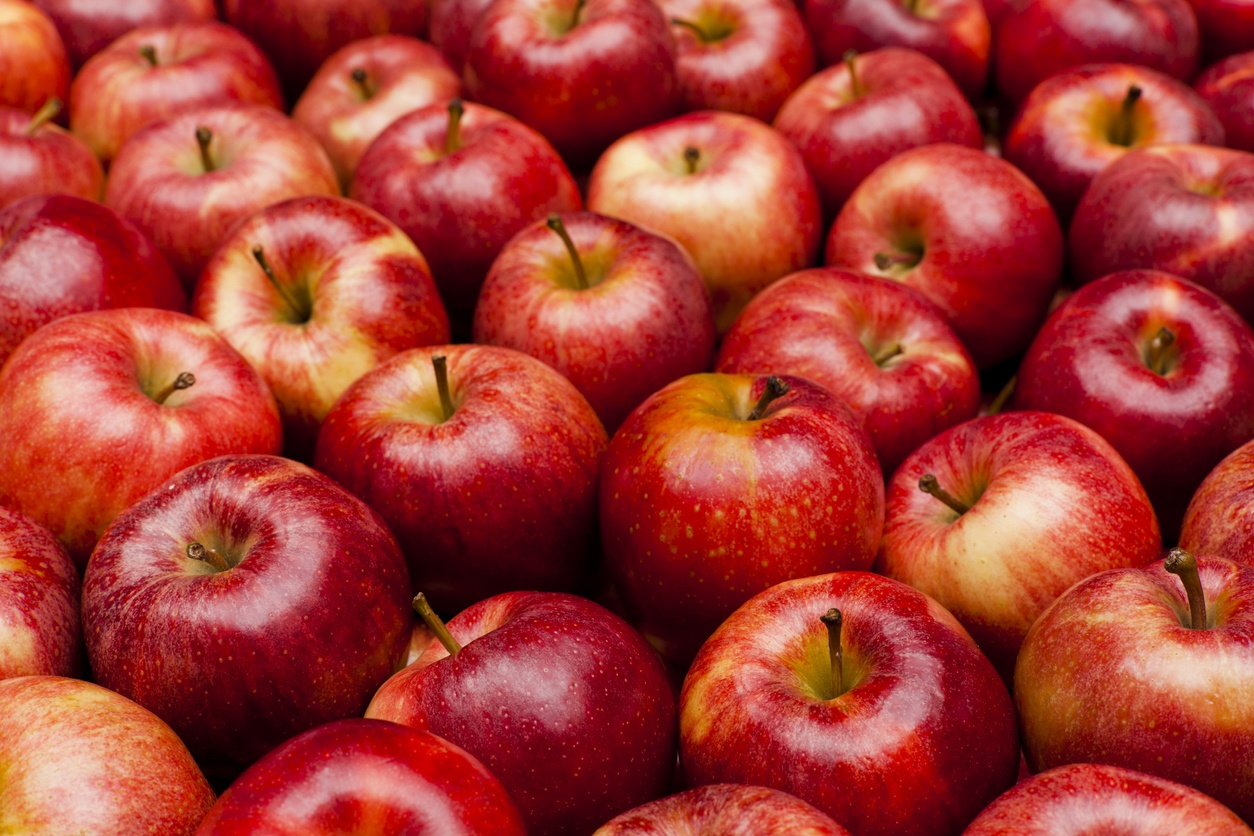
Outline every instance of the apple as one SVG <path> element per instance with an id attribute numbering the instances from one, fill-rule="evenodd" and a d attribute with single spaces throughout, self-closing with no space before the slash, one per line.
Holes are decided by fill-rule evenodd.
<path id="1" fill-rule="evenodd" d="M 491 597 L 468 608 L 443 626 L 420 595 L 415 605 L 441 637 L 418 661 L 396 674 L 378 690 L 365 716 L 390 720 L 439 735 L 478 758 L 501 782 L 520 809 L 529 834 L 586 834 L 614 816 L 664 794 L 675 766 L 675 703 L 662 664 L 647 643 L 620 618 L 587 599 L 556 592 L 512 592 Z"/>
<path id="2" fill-rule="evenodd" d="M 1063 272 L 1063 239 L 1059 224 L 1045 196 L 1024 174 L 1007 162 L 977 150 L 952 144 L 938 144 L 907 150 L 879 167 L 859 185 L 838 216 L 827 239 L 826 260 L 827 265 L 892 278 L 918 291 L 940 306 L 981 370 L 1013 357 L 1025 349 L 1045 316 Z"/>
<path id="3" fill-rule="evenodd" d="M 1012 701 L 996 672 L 955 619 L 931 598 L 898 582 L 864 572 L 840 572 L 781 583 L 745 602 L 705 643 L 688 673 L 680 697 L 680 752 L 684 775 L 691 786 L 735 781 L 788 791 L 818 808 L 855 834 L 957 834 L 988 803 L 1014 783 L 1020 761 Z"/>
<path id="4" fill-rule="evenodd" d="M 753 834 L 786 833 L 796 836 L 848 836 L 848 832 L 830 817 L 795 796 L 773 789 L 735 784 L 715 784 L 695 788 L 649 803 L 617 816 L 597 830 L 592 836 L 651 836 L 664 833 L 682 833 L 691 836 L 749 836 Z"/>
<path id="5" fill-rule="evenodd" d="M 98 538 L 117 514 L 182 469 L 201 460 L 235 452 L 275 453 L 281 445 L 281 430 L 274 398 L 258 374 L 207 323 L 182 313 L 143 308 L 123 308 L 70 315 L 52 321 L 24 339 L 0 370 L 0 504 L 25 514 L 54 532 L 82 571 Z"/>
<path id="6" fill-rule="evenodd" d="M 0 107 L 10 107 L 34 113 L 50 99 L 69 100 L 71 71 L 65 46 L 52 20 L 36 6 L 24 0 L 0 0 Z"/>
<path id="7" fill-rule="evenodd" d="M 1254 46 L 1251 51 L 1239 54 L 1222 60 L 1203 71 L 1193 82 L 1194 89 L 1213 111 L 1223 125 L 1225 133 L 1225 145 L 1241 151 L 1254 152 Z"/>
<path id="8" fill-rule="evenodd" d="M 283 96 L 275 72 L 260 49 L 232 27 L 213 21 L 195 21 L 143 27 L 123 35 L 87 61 L 76 76 L 71 89 L 70 123 L 73 130 L 106 164 L 114 158 L 124 143 L 144 126 L 185 112 L 228 103 L 254 104 L 283 111 Z"/>
<path id="9" fill-rule="evenodd" d="M 1204 479 L 1193 494 L 1185 513 L 1180 536 L 1180 546 L 1192 552 L 1219 556 L 1241 563 L 1254 565 L 1254 482 L 1254 440 L 1242 445 L 1225 457 Z"/>
<path id="10" fill-rule="evenodd" d="M 980 399 L 980 381 L 973 361 L 946 320 L 944 313 L 921 295 L 894 281 L 832 268 L 819 268 L 796 273 L 769 287 L 752 300 L 722 341 L 715 370 L 725 373 L 776 373 L 804 377 L 822 385 L 847 404 L 866 429 L 886 479 L 910 452 L 940 432 L 976 416 Z"/>
<path id="11" fill-rule="evenodd" d="M 464 68 L 465 58 L 475 23 L 492 0 L 429 0 L 428 41 L 438 49 L 455 72 L 460 76 Z"/>
<path id="12" fill-rule="evenodd" d="M 586 194 L 590 211 L 618 217 L 675 238 L 692 255 L 712 294 L 718 331 L 724 333 L 751 296 L 783 276 L 814 264 L 823 230 L 817 189 L 800 153 L 782 135 L 755 119 L 730 113 L 703 110 L 627 134 L 604 153 L 591 173 Z"/>
<path id="13" fill-rule="evenodd" d="M 0 365 L 25 337 L 42 325 L 60 316 L 105 308 L 150 307 L 187 311 L 187 298 L 180 281 L 157 250 L 135 226 L 102 205 L 76 197 L 60 195 L 37 195 L 20 200 L 0 211 Z"/>
<path id="14" fill-rule="evenodd" d="M 376 509 L 393 529 L 407 557 L 415 589 L 426 592 L 443 611 L 456 612 L 490 595 L 517 589 L 575 590 L 587 576 L 596 544 L 596 483 L 608 439 L 592 408 L 569 381 L 538 360 L 506 348 L 467 345 L 416 349 L 399 354 L 363 377 L 346 391 L 324 419 L 314 464 Z"/>
<path id="15" fill-rule="evenodd" d="M 59 99 L 52 99 L 34 116 L 22 110 L 0 106 L 0 209 L 26 197 L 44 194 L 67 194 L 98 202 L 104 190 L 104 173 L 100 162 L 83 141 L 49 121 L 63 108 Z"/>
<path id="16" fill-rule="evenodd" d="M 1142 569 L 1116 569 L 1096 574 L 1072 587 L 1043 614 L 1029 631 L 1016 665 L 1014 690 L 1025 754 L 1034 773 L 1071 763 L 1102 763 L 1132 769 L 1187 785 L 1213 797 L 1247 821 L 1254 817 L 1254 798 L 1248 790 L 1254 778 L 1254 704 L 1246 698 L 1254 689 L 1254 611 L 1246 603 L 1254 593 L 1254 569 L 1217 557 L 1199 557 L 1175 548 L 1165 559 Z"/>
<path id="17" fill-rule="evenodd" d="M 83 653 L 79 614 L 80 581 L 77 570 L 65 550 L 49 531 L 18 512 L 0 506 L 0 680 L 16 677 L 39 675 L 74 677 L 81 673 Z"/>
<path id="18" fill-rule="evenodd" d="M 562 216 L 555 214 L 517 234 L 495 260 L 482 289 L 474 317 L 474 342 L 517 349 L 550 365 L 569 379 L 590 403 L 610 435 L 646 397 L 684 375 L 708 371 L 715 344 L 714 314 L 708 291 L 690 256 L 675 242 L 625 221 L 591 213 L 573 213 Z"/>
<path id="19" fill-rule="evenodd" d="M 126 0 L 125 4 L 112 0 L 33 0 L 35 4 L 53 20 L 63 40 L 74 68 L 80 67 L 91 57 L 116 39 L 137 28 L 188 21 L 213 20 L 217 14 L 214 0 Z"/>
<path id="20" fill-rule="evenodd" d="M 215 796 L 196 763 L 174 732 L 148 710 L 96 684 L 55 676 L 34 676 L 0 680 L 0 808 L 5 828 L 14 833 L 158 833 L 173 836 L 190 835 L 213 804 Z"/>
<path id="21" fill-rule="evenodd" d="M 496 834 L 500 836 L 525 836 L 521 816 L 502 785 L 477 759 L 436 735 L 384 721 L 354 718 L 331 722 L 295 736 L 254 764 L 223 794 L 197 829 L 198 836 L 249 836 L 256 833 L 361 833 L 366 827 L 379 836 L 427 833 Z"/>

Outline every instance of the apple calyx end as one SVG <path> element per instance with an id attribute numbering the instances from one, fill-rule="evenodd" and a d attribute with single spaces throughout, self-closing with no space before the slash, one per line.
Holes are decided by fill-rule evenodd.
<path id="1" fill-rule="evenodd" d="M 153 399 L 158 405 L 163 405 L 166 401 L 174 392 L 189 388 L 196 383 L 195 375 L 191 372 L 185 371 L 178 374 L 175 379 L 155 395 Z"/>
<path id="2" fill-rule="evenodd" d="M 25 135 L 32 138 L 44 125 L 56 117 L 63 108 L 63 102 L 59 97 L 51 96 L 32 117 L 25 130 Z"/>
<path id="3" fill-rule="evenodd" d="M 229 571 L 232 567 L 228 561 L 218 552 L 213 548 L 205 546 L 199 542 L 193 541 L 186 546 L 185 553 L 188 558 L 209 565 L 217 573 Z"/>
<path id="4" fill-rule="evenodd" d="M 927 473 L 920 477 L 918 484 L 920 490 L 934 497 L 961 516 L 969 511 L 971 507 L 957 498 L 941 487 L 935 474 Z"/>
<path id="5" fill-rule="evenodd" d="M 761 395 L 753 408 L 746 418 L 749 422 L 762 419 L 773 402 L 789 392 L 791 388 L 789 384 L 773 375 L 767 378 Z"/>
<path id="6" fill-rule="evenodd" d="M 447 367 L 447 358 L 443 355 L 435 355 L 431 359 L 437 386 L 438 393 L 443 414 L 443 421 L 449 420 L 455 412 L 455 406 L 452 401 L 449 385 Z"/>
<path id="7" fill-rule="evenodd" d="M 559 214 L 554 212 L 548 215 L 546 221 L 547 227 L 559 236 L 565 247 L 573 267 L 578 289 L 586 291 L 590 286 L 585 268 L 577 248 L 574 243 Z"/>
<path id="8" fill-rule="evenodd" d="M 1164 568 L 1169 572 L 1179 577 L 1186 593 L 1190 611 L 1190 623 L 1186 626 L 1190 629 L 1205 629 L 1209 628 L 1206 603 L 1195 556 L 1187 550 L 1178 547 L 1172 549 L 1164 560 Z"/>
<path id="9" fill-rule="evenodd" d="M 462 647 L 448 629 L 446 625 L 439 617 L 430 606 L 424 593 L 419 592 L 413 600 L 412 606 L 428 628 L 432 631 L 448 653 L 450 657 L 456 657 Z"/>

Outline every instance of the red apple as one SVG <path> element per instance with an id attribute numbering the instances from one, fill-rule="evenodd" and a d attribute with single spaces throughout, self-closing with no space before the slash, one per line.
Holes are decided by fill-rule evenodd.
<path id="1" fill-rule="evenodd" d="M 653 836 L 666 833 L 682 833 L 691 836 L 751 836 L 755 834 L 786 833 L 792 836 L 848 836 L 848 832 L 830 817 L 795 796 L 773 789 L 735 784 L 715 784 L 692 789 L 641 806 L 616 817 L 596 831 L 592 836 Z"/>
<path id="2" fill-rule="evenodd" d="M 486 346 L 446 346 L 406 351 L 367 374 L 345 392 L 327 416 L 318 439 L 316 466 L 377 509 L 395 532 L 408 559 L 415 588 L 426 592 L 443 611 L 455 612 L 493 594 L 518 589 L 574 590 L 587 575 L 596 543 L 596 484 L 607 441 L 596 415 L 574 386 L 545 364 L 513 350 Z M 443 373 L 432 361 L 444 357 Z"/>
<path id="3" fill-rule="evenodd" d="M 403 663 L 410 635 L 410 586 L 404 558 L 380 517 L 328 478 L 300 464 L 273 456 L 222 456 L 185 469 L 120 514 L 93 553 L 83 581 L 83 624 L 90 665 L 97 682 L 149 708 L 176 730 L 215 784 L 224 784 L 275 747 L 299 733 L 329 721 L 361 715 L 375 690 Z"/>
<path id="4" fill-rule="evenodd" d="M 195 21 L 144 27 L 125 34 L 91 58 L 74 79 L 71 94 L 70 123 L 73 130 L 107 164 L 127 140 L 146 125 L 193 110 L 231 103 L 253 104 L 283 110 L 283 98 L 275 72 L 259 48 L 233 28 L 215 21 Z"/>
<path id="5" fill-rule="evenodd" d="M 980 384 L 974 363 L 938 308 L 919 294 L 896 282 L 832 268 L 821 268 L 797 273 L 766 289 L 751 301 L 722 342 L 715 370 L 727 373 L 777 373 L 805 377 L 827 388 L 849 406 L 868 432 L 886 479 L 910 452 L 945 429 L 975 417 L 979 406 Z"/>
<path id="6" fill-rule="evenodd" d="M 715 343 L 714 316 L 709 294 L 690 256 L 670 238 L 658 236 L 628 222 L 591 213 L 553 215 L 516 235 L 496 259 L 481 292 L 474 319 L 474 342 L 516 349 L 539 359 L 562 373 L 586 397 L 610 435 L 647 396 L 682 376 L 708 370 Z"/>
<path id="7" fill-rule="evenodd" d="M 24 338 L 44 324 L 65 315 L 106 308 L 149 307 L 187 311 L 187 295 L 168 263 L 137 228 L 100 204 L 75 197 L 45 195 L 26 198 L 0 210 L 0 365 Z"/>
<path id="8" fill-rule="evenodd" d="M 72 65 L 78 68 L 97 52 L 128 32 L 136 28 L 181 22 L 214 19 L 217 13 L 214 0 L 127 0 L 123 3 L 112 0 L 34 0 L 35 5 L 42 9 L 54 22 L 66 46 Z"/>
<path id="9" fill-rule="evenodd" d="M 843 572 L 786 582 L 760 593 L 737 610 L 705 644 L 687 674 L 680 699 L 680 751 L 684 774 L 691 785 L 727 782 L 758 784 L 789 792 L 817 807 L 855 834 L 957 834 L 986 804 L 1014 783 L 1020 758 L 1011 698 L 994 670 L 954 618 L 926 595 L 889 579 L 863 572 Z"/>
<path id="10" fill-rule="evenodd" d="M 428 39 L 441 53 L 460 78 L 464 66 L 465 58 L 474 26 L 492 0 L 429 0 L 429 26 Z"/>
<path id="11" fill-rule="evenodd" d="M 70 315 L 45 325 L 21 343 L 0 370 L 0 505 L 22 512 L 53 531 L 82 570 L 98 538 L 117 514 L 189 464 L 233 452 L 277 452 L 282 441 L 278 414 L 272 395 L 255 370 L 203 321 L 180 313 L 140 308 L 125 308 Z"/>
<path id="12" fill-rule="evenodd" d="M 449 622 L 443 644 L 434 644 L 417 662 L 398 673 L 381 687 L 367 710 L 366 717 L 391 720 L 442 736 L 480 760 L 504 785 L 519 808 L 529 833 L 541 834 L 585 834 L 617 814 L 664 794 L 675 765 L 675 701 L 660 660 L 646 642 L 621 619 L 591 601 L 562 593 L 516 592 L 494 596 L 470 607 Z"/>
<path id="13" fill-rule="evenodd" d="M 80 581 L 77 570 L 65 550 L 49 531 L 22 514 L 0 506 L 0 680 L 21 676 L 42 675 L 74 677 L 80 675 L 83 653 L 79 614 Z"/>
<path id="14" fill-rule="evenodd" d="M 213 792 L 185 746 L 167 725 L 144 708 L 96 684 L 54 676 L 34 676 L 0 680 L 0 808 L 7 831 L 30 834 L 111 833 L 156 833 L 180 836 L 191 834 L 214 802 Z"/>
<path id="15" fill-rule="evenodd" d="M 0 107 L 10 107 L 34 113 L 51 97 L 64 101 L 69 99 L 71 71 L 65 47 L 53 21 L 33 4 L 24 0 L 0 0 Z"/>
<path id="16" fill-rule="evenodd" d="M 1206 477 L 1192 496 L 1185 514 L 1180 537 L 1181 547 L 1197 553 L 1216 555 L 1241 563 L 1254 565 L 1254 478 L 1254 440 L 1229 453 Z"/>
<path id="17" fill-rule="evenodd" d="M 384 721 L 353 718 L 337 721 L 309 730 L 287 741 L 248 769 L 220 798 L 196 831 L 198 836 L 250 836 L 259 832 L 317 834 L 368 832 L 377 836 L 404 836 L 408 834 L 492 834 L 496 836 L 524 836 L 524 828 L 518 811 L 499 781 L 475 757 L 435 735 Z"/>
<path id="18" fill-rule="evenodd" d="M 1207 62 L 1254 50 L 1254 4 L 1247 0 L 1188 0 L 1197 17 L 1203 56 Z"/>
<path id="19" fill-rule="evenodd" d="M 23 110 L 0 106 L 0 209 L 26 197 L 45 194 L 67 194 L 98 202 L 104 189 L 104 174 L 100 162 L 82 141 L 49 121 L 61 108 L 60 100 L 53 99 L 35 117 Z"/>
<path id="20" fill-rule="evenodd" d="M 1208 68 L 1194 80 L 1194 88 L 1217 116 L 1225 129 L 1225 143 L 1228 147 L 1248 152 L 1254 152 L 1254 50 L 1229 57 Z M 1249 7 L 1254 11 L 1254 3 Z"/>

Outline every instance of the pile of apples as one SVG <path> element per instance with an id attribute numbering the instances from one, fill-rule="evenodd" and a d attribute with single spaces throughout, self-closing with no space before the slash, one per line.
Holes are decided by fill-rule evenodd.
<path id="1" fill-rule="evenodd" d="M 1254 0 L 0 0 L 0 833 L 710 834 L 1254 834 L 1254 150 Z"/>

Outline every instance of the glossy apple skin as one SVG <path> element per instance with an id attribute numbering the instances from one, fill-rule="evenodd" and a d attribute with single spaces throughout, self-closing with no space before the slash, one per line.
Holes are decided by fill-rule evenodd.
<path id="1" fill-rule="evenodd" d="M 340 197 L 299 197 L 272 205 L 236 225 L 206 265 L 192 300 L 192 311 L 219 332 L 261 375 L 277 399 L 284 424 L 285 451 L 293 458 L 311 458 L 321 420 L 351 383 L 392 356 L 410 348 L 449 342 L 448 320 L 426 262 L 416 247 L 394 224 L 366 207 Z M 260 245 L 277 279 L 295 299 L 308 299 L 308 315 L 292 309 L 271 285 L 252 253 Z"/>
<path id="2" fill-rule="evenodd" d="M 1225 133 L 1225 145 L 1231 148 L 1254 153 L 1254 50 L 1226 58 L 1206 69 L 1194 81 L 1193 85 L 1198 94 L 1214 112 L 1223 125 Z"/>
<path id="3" fill-rule="evenodd" d="M 562 593 L 510 592 L 481 601 L 449 621 L 448 628 L 463 648 L 452 658 L 439 643 L 380 687 L 365 716 L 388 719 L 442 736 L 480 760 L 504 785 L 519 808 L 529 833 L 584 834 L 624 811 L 665 794 L 675 763 L 675 703 L 662 664 L 647 643 L 623 620 L 591 601 Z"/>
<path id="4" fill-rule="evenodd" d="M 1172 836 L 1183 832 L 1200 836 L 1250 836 L 1254 833 L 1233 812 L 1206 795 L 1181 784 L 1124 768 L 1092 764 L 1074 764 L 1053 769 L 1020 783 L 996 800 L 965 830 L 963 836 L 1070 836 L 1081 833 L 1113 833 L 1134 832 L 1143 836 Z"/>
<path id="5" fill-rule="evenodd" d="M 302 195 L 339 195 L 338 182 L 329 158 L 314 138 L 300 126 L 272 108 L 255 105 L 221 105 L 193 110 L 152 124 L 137 133 L 122 147 L 111 167 L 104 203 L 138 226 L 154 242 L 190 291 L 213 252 L 238 222 L 269 205 Z M 210 148 L 215 168 L 208 172 L 202 163 L 196 137 L 199 126 L 209 128 L 214 136 Z"/>
<path id="6" fill-rule="evenodd" d="M 428 39 L 441 53 L 460 78 L 463 70 L 466 54 L 475 23 L 492 0 L 431 0 L 429 4 L 429 24 Z"/>
<path id="7" fill-rule="evenodd" d="M 755 596 L 734 613 L 705 644 L 688 672 L 680 698 L 680 751 L 684 774 L 691 785 L 736 782 L 774 787 L 804 799 L 856 834 L 957 834 L 990 801 L 1014 783 L 1019 761 L 1013 707 L 1003 683 L 960 625 L 936 601 L 900 583 L 864 572 L 843 572 L 784 582 Z M 842 610 L 846 692 L 831 699 L 827 632 L 819 618 L 832 606 Z"/>
<path id="8" fill-rule="evenodd" d="M 66 547 L 81 572 L 99 536 L 117 514 L 182 469 L 205 459 L 233 452 L 278 453 L 282 433 L 273 397 L 255 370 L 203 321 L 181 313 L 137 307 L 75 314 L 52 321 L 25 339 L 0 370 L 0 495 L 0 504 L 20 511 L 51 530 Z M 153 396 L 186 370 L 196 375 L 196 383 L 158 404 Z"/>
<path id="9" fill-rule="evenodd" d="M 0 764 L 6 772 L 0 786 L 0 825 L 6 832 L 47 834 L 148 832 L 176 835 L 191 834 L 214 802 L 214 794 L 185 746 L 167 725 L 146 709 L 93 683 L 53 676 L 34 676 L 0 680 Z"/>
<path id="10" fill-rule="evenodd" d="M 360 833 L 394 836 L 409 834 L 499 834 L 503 836 L 525 836 L 521 817 L 501 783 L 473 756 L 435 735 L 386 721 L 352 718 L 332 722 L 295 736 L 252 766 L 225 792 L 197 829 L 198 836 L 267 836 Z"/>
<path id="11" fill-rule="evenodd" d="M 1069 221 L 1092 178 L 1131 149 L 1159 144 L 1189 143 L 1223 145 L 1225 128 L 1208 105 L 1184 83 L 1149 68 L 1126 64 L 1093 64 L 1058 73 L 1039 84 L 1022 104 L 1003 146 L 1003 156 L 1038 184 L 1064 222 Z M 1142 91 L 1131 121 L 1131 132 L 1126 143 L 1116 136 L 1123 102 L 1134 85 Z"/>
<path id="12" fill-rule="evenodd" d="M 213 20 L 217 13 L 214 0 L 126 0 L 125 4 L 112 0 L 34 0 L 35 5 L 42 9 L 54 22 L 64 42 L 73 67 L 80 67 L 92 56 L 128 32 L 141 27 L 176 23 L 186 21 Z"/>
<path id="13" fill-rule="evenodd" d="M 574 590 L 585 578 L 596 543 L 596 484 L 608 439 L 594 412 L 574 386 L 542 362 L 510 349 L 486 346 L 443 346 L 413 350 L 396 356 L 352 385 L 328 414 L 318 440 L 315 465 L 378 510 L 395 533 L 407 557 L 415 590 L 425 593 L 441 612 L 456 612 L 488 596 L 514 589 Z M 454 414 L 443 421 L 431 357 L 445 356 Z M 527 488 L 516 490 L 524 473 Z"/>
<path id="14" fill-rule="evenodd" d="M 722 342 L 715 368 L 724 373 L 778 373 L 805 377 L 827 388 L 849 406 L 868 432 L 885 478 L 889 478 L 904 458 L 919 445 L 948 428 L 977 416 L 981 389 L 976 366 L 939 309 L 921 295 L 896 282 L 833 268 L 819 268 L 796 273 L 769 287 L 751 301 Z M 873 356 L 897 344 L 901 352 L 880 364 Z"/>
<path id="15" fill-rule="evenodd" d="M 707 289 L 690 256 L 677 243 L 627 222 L 592 213 L 564 214 L 563 223 L 579 251 L 592 287 L 580 289 L 564 244 L 544 222 L 538 222 L 514 237 L 495 261 L 482 290 L 474 319 L 474 342 L 516 349 L 543 361 L 565 375 L 588 400 L 610 435 L 643 400 L 675 379 L 709 369 L 716 339 L 712 304 Z"/>
<path id="16" fill-rule="evenodd" d="M 663 0 L 659 2 L 676 42 L 676 69 L 684 111 L 719 110 L 741 113 L 770 123 L 787 97 L 815 71 L 814 49 L 796 4 L 791 0 Z M 701 27 L 706 34 L 701 37 L 689 27 L 672 23 L 677 18 Z"/>
<path id="17" fill-rule="evenodd" d="M 78 572 L 65 550 L 50 532 L 24 515 L 0 506 L 0 680 L 22 676 L 43 675 L 78 677 L 82 671 L 83 652 L 79 614 L 80 582 Z"/>
<path id="18" fill-rule="evenodd" d="M 774 120 L 774 127 L 798 148 L 815 178 L 827 217 L 834 218 L 858 184 L 878 166 L 910 148 L 946 141 L 981 150 L 985 140 L 975 113 L 953 81 L 935 61 L 913 50 L 885 46 L 854 58 L 859 94 L 855 96 L 849 69 L 842 63 L 826 68 L 803 83 L 787 100 Z"/>
<path id="19" fill-rule="evenodd" d="M 71 76 L 69 61 L 64 45 L 53 21 L 35 6 L 23 0 L 0 0 L 0 107 L 11 107 L 31 113 L 37 111 L 50 98 L 54 96 L 68 102 Z"/>
<path id="20" fill-rule="evenodd" d="M 190 110 L 232 103 L 252 104 L 284 110 L 283 96 L 277 77 L 263 52 L 236 29 L 215 21 L 195 21 L 140 28 L 125 34 L 91 58 L 76 75 L 71 89 L 70 122 L 73 131 L 106 163 L 113 159 L 123 144 L 143 127 Z M 148 46 L 154 51 L 158 62 L 155 67 L 138 51 Z"/>
<path id="21" fill-rule="evenodd" d="M 1063 263 L 1063 238 L 1059 224 L 1044 194 L 1024 175 L 1011 165 L 984 152 L 951 144 L 938 144 L 906 151 L 873 171 L 854 192 L 836 220 L 827 238 L 826 261 L 828 265 L 890 278 L 906 284 L 939 305 L 981 369 L 1010 358 L 1025 349 L 1044 318 L 1060 280 Z M 921 252 L 921 259 L 914 267 L 894 263 L 881 270 L 873 257 L 878 253 L 907 256 Z"/>
<path id="22" fill-rule="evenodd" d="M 1077 291 L 1043 326 L 1021 365 L 1013 404 L 1018 408 L 1062 413 L 1092 428 L 1109 441 L 1137 474 L 1155 507 L 1167 542 L 1173 542 L 1189 499 L 1200 482 L 1223 457 L 1254 437 L 1254 331 L 1227 305 L 1207 291 L 1171 275 L 1154 271 L 1127 271 L 1104 278 Z M 1176 334 L 1169 371 L 1158 375 L 1145 360 L 1152 339 L 1162 326 Z"/>
<path id="23" fill-rule="evenodd" d="M 1197 20 L 1187 0 L 1038 0 L 1013 5 L 999 20 L 995 39 L 995 73 L 997 90 L 1019 103 L 1044 79 L 1063 70 L 1091 63 L 1118 63 L 1142 65 L 1187 82 L 1197 70 L 1199 58 L 1199 37 Z"/>
<path id="24" fill-rule="evenodd" d="M 461 80 L 435 47 L 415 38 L 401 35 L 381 35 L 348 44 L 329 57 L 312 79 L 292 111 L 292 118 L 317 138 L 332 160 L 344 190 L 348 191 L 361 156 L 378 135 L 401 116 L 432 104 L 446 104 L 461 93 Z M 365 70 L 369 95 L 351 78 L 356 70 Z"/>
<path id="25" fill-rule="evenodd" d="M 1254 814 L 1254 799 L 1249 792 L 1254 769 L 1250 756 L 1254 706 L 1248 698 L 1254 686 L 1254 569 L 1217 557 L 1198 556 L 1197 562 L 1208 608 L 1209 629 L 1188 629 L 1189 609 L 1181 581 L 1157 562 L 1143 569 L 1122 569 L 1099 573 L 1074 586 L 1042 615 L 1028 633 L 1016 667 L 1015 694 L 1024 748 L 1029 766 L 1036 772 L 1070 763 L 1104 763 L 1137 770 L 1190 786 L 1215 798 L 1248 822 Z"/>
<path id="26" fill-rule="evenodd" d="M 768 833 L 787 833 L 796 836 L 848 836 L 848 832 L 830 817 L 795 796 L 773 789 L 735 784 L 715 784 L 688 790 L 644 805 L 616 817 L 597 830 L 592 836 L 664 836 L 683 833 L 692 836 L 757 836 Z"/>
<path id="27" fill-rule="evenodd" d="M 758 291 L 788 274 L 814 264 L 823 229 L 817 189 L 800 153 L 780 134 L 757 120 L 737 114 L 703 110 L 637 131 L 616 142 L 598 161 L 588 183 L 588 209 L 624 219 L 675 238 L 692 255 L 712 294 L 718 331 L 723 334 L 750 298 Z M 690 146 L 701 154 L 694 173 L 688 173 L 683 153 Z"/>
<path id="28" fill-rule="evenodd" d="M 780 376 L 790 390 L 772 403 L 760 419 L 747 420 L 767 384 L 766 375 L 718 375 L 682 377 L 649 398 L 631 415 L 612 439 L 600 479 L 600 522 L 606 564 L 634 622 L 667 658 L 682 665 L 690 661 L 707 637 L 742 603 L 775 583 L 825 572 L 871 568 L 883 524 L 883 478 L 871 443 L 860 422 L 836 396 L 804 378 Z"/>
<path id="29" fill-rule="evenodd" d="M 959 620 L 1008 683 L 1013 678 L 1016 654 L 1034 620 L 1072 584 L 1106 569 L 1144 566 L 1161 556 L 1161 537 L 1153 506 L 1131 468 L 1100 435 L 1067 417 L 1041 412 L 1012 412 L 968 421 L 928 441 L 906 459 L 889 484 L 883 540 L 875 564 L 876 571 L 917 588 L 937 600 Z M 961 516 L 918 487 L 923 474 L 933 474 L 943 488 L 972 507 Z"/>
<path id="30" fill-rule="evenodd" d="M 398 119 L 381 134 L 361 158 L 350 192 L 352 198 L 368 205 L 394 222 L 411 238 L 427 258 L 444 303 L 454 321 L 469 320 L 488 269 L 504 245 L 521 229 L 553 212 L 575 211 L 584 208 L 579 190 L 568 168 L 546 139 L 520 122 L 493 109 L 467 103 L 460 125 L 461 148 L 448 155 L 444 150 L 450 116 L 445 105 L 432 105 Z"/>
<path id="31" fill-rule="evenodd" d="M 122 512 L 97 546 L 84 578 L 82 614 L 87 652 L 96 681 L 150 709 L 173 727 L 215 784 L 224 784 L 283 741 L 317 725 L 361 714 L 377 687 L 402 665 L 410 637 L 410 584 L 403 556 L 380 516 L 325 476 L 295 462 L 274 456 L 222 456 L 187 468 Z M 185 555 L 191 541 L 218 550 L 233 567 L 222 572 Z"/>
<path id="32" fill-rule="evenodd" d="M 26 197 L 43 194 L 68 194 L 88 200 L 99 201 L 104 191 L 104 174 L 99 160 L 81 140 L 58 126 L 46 123 L 38 127 L 32 137 L 26 133 L 31 123 L 31 114 L 22 110 L 0 106 L 0 209 Z"/>
<path id="33" fill-rule="evenodd" d="M 660 8 L 650 0 L 501 0 L 490 5 L 475 23 L 466 53 L 464 75 L 468 95 L 476 101 L 511 114 L 547 138 L 575 170 L 587 170 L 606 147 L 623 135 L 675 115 L 680 99 L 674 40 Z"/>
<path id="34" fill-rule="evenodd" d="M 913 49 L 936 61 L 968 97 L 975 98 L 983 94 L 988 73 L 992 32 L 981 0 L 923 0 L 911 9 L 909 5 L 891 0 L 805 0 L 804 9 L 806 20 L 814 39 L 821 65 L 839 64 L 847 51 L 867 52 L 889 46 Z"/>
<path id="35" fill-rule="evenodd" d="M 1247 442 L 1224 458 L 1203 480 L 1191 499 L 1185 514 L 1180 537 L 1180 546 L 1196 553 L 1216 555 L 1241 563 L 1254 564 L 1254 487 L 1250 477 L 1254 470 L 1254 442 Z"/>

